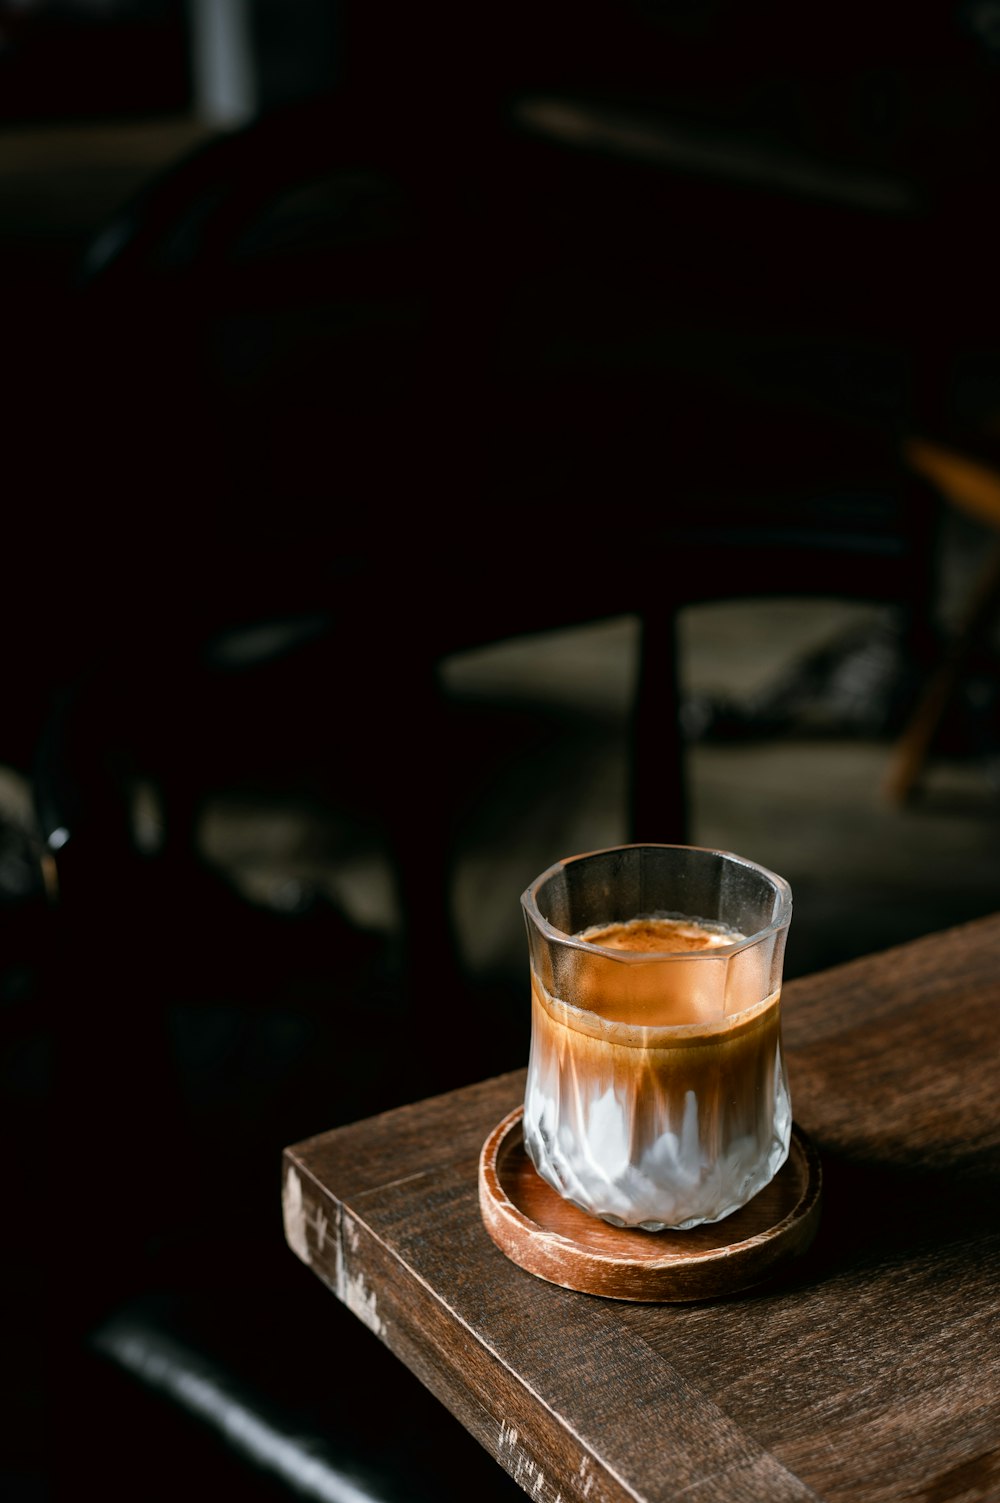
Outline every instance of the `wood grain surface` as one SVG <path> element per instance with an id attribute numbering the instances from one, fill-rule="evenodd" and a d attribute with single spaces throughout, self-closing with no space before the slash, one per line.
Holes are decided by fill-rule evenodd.
<path id="1" fill-rule="evenodd" d="M 757 1500 L 826 1499 L 830 1503 L 979 1503 L 1000 1498 L 1000 1222 L 996 1036 L 1000 1010 L 1000 914 L 791 983 L 784 998 L 784 1032 L 794 1112 L 823 1161 L 823 1212 L 813 1245 L 780 1278 L 741 1294 L 692 1304 L 628 1303 L 560 1288 L 518 1267 L 489 1237 L 479 1213 L 476 1172 L 485 1138 L 522 1097 L 523 1070 L 309 1139 L 284 1151 L 283 1204 L 288 1245 L 456 1415 L 533 1498 L 544 1500 Z"/>

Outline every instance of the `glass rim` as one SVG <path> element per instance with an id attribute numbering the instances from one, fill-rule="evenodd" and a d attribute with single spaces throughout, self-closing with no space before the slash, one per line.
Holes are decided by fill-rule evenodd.
<path id="1" fill-rule="evenodd" d="M 792 914 L 792 891 L 788 881 L 761 863 L 724 849 L 687 844 L 642 841 L 594 849 L 559 859 L 534 878 L 520 896 L 523 912 L 547 939 L 589 953 L 595 953 L 621 964 L 646 964 L 660 960 L 697 962 L 734 955 L 759 944 L 769 936 L 789 926 Z M 566 933 L 546 919 L 538 906 L 537 893 L 543 884 L 568 867 L 582 861 L 626 851 L 643 849 L 666 851 L 670 850 L 692 852 L 716 857 L 752 870 L 768 880 L 774 887 L 779 900 L 778 914 L 768 925 L 732 943 L 699 950 L 630 951 L 600 945 Z M 696 918 L 692 915 L 676 915 L 677 917 Z"/>

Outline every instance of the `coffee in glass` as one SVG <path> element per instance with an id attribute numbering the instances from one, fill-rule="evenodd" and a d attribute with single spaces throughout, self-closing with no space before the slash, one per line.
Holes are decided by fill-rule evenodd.
<path id="1" fill-rule="evenodd" d="M 776 1174 L 788 1155 L 792 1117 L 781 1038 L 780 995 L 785 942 L 792 911 L 788 882 L 758 864 L 727 852 L 684 846 L 636 843 L 559 860 L 521 895 L 529 939 L 532 995 L 531 1043 L 523 1122 L 525 1147 L 539 1175 L 572 1204 L 611 1223 L 657 1231 L 721 1220 L 753 1198 Z"/>

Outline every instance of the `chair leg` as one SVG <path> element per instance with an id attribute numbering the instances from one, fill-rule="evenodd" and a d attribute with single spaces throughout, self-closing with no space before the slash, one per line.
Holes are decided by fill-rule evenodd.
<path id="1" fill-rule="evenodd" d="M 630 732 L 630 765 L 628 823 L 630 841 L 688 843 L 689 821 L 686 756 L 681 723 L 677 625 L 675 611 L 664 608 L 642 613 L 638 672 Z"/>
<path id="2" fill-rule="evenodd" d="M 979 642 L 1000 608 L 1000 542 L 994 546 L 977 581 L 962 624 L 925 688 L 908 723 L 894 745 L 883 785 L 884 796 L 894 804 L 900 807 L 911 798 L 922 774 L 935 736 L 959 684 L 962 672 L 975 645 Z"/>

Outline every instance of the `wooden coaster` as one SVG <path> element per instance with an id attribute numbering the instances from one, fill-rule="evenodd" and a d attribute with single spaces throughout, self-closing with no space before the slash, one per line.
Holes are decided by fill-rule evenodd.
<path id="1" fill-rule="evenodd" d="M 522 1133 L 523 1105 L 501 1120 L 482 1146 L 479 1168 L 479 1200 L 483 1223 L 496 1245 L 518 1266 L 547 1281 L 580 1292 L 636 1302 L 688 1302 L 724 1296 L 758 1284 L 807 1250 L 818 1227 L 821 1197 L 821 1169 L 818 1155 L 804 1132 L 794 1123 L 788 1160 L 775 1177 L 751 1202 L 722 1221 L 683 1231 L 651 1232 L 615 1227 L 574 1207 L 540 1178 L 525 1151 Z"/>

